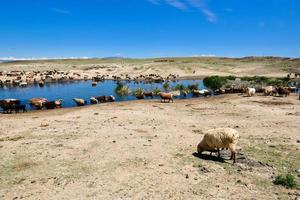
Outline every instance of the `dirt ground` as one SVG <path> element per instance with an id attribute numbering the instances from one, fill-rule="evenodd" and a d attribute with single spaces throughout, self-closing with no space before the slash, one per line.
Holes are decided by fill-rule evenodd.
<path id="1" fill-rule="evenodd" d="M 164 77 L 169 75 L 170 73 L 177 74 L 181 77 L 202 77 L 216 75 L 224 76 L 228 75 L 243 76 L 251 76 L 284 77 L 290 72 L 296 71 L 300 71 L 300 59 L 272 57 L 257 57 L 235 58 L 209 57 L 188 57 L 184 58 L 163 58 L 141 59 L 94 59 L 78 60 L 74 59 L 66 60 L 48 60 L 26 61 L 22 61 L 6 63 L 0 63 L 0 71 L 8 71 L 17 70 L 32 71 L 61 70 L 79 73 L 93 76 L 97 73 L 103 74 L 116 75 L 128 74 L 132 76 L 152 74 L 158 74 Z"/>
<path id="2" fill-rule="evenodd" d="M 124 102 L 49 111 L 41 111 L 9 115 L 0 114 L 0 199 L 265 199 L 300 199 L 300 190 L 288 190 L 281 186 L 276 186 L 271 182 L 277 174 L 292 172 L 299 182 L 300 156 L 300 102 L 295 94 L 286 98 L 258 96 L 249 98 L 234 94 L 214 97 L 183 100 L 175 100 L 175 103 L 162 103 L 158 100 L 147 100 Z M 237 129 L 241 137 L 238 146 L 238 161 L 234 166 L 229 159 L 229 151 L 222 152 L 222 160 L 208 154 L 198 157 L 196 147 L 202 137 L 202 131 L 217 127 L 229 127 Z"/>

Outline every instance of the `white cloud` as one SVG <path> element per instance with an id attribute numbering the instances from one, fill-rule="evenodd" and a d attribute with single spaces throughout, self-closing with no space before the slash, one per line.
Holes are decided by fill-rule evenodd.
<path id="1" fill-rule="evenodd" d="M 205 16 L 208 21 L 212 22 L 216 22 L 217 20 L 216 14 L 209 9 L 207 5 L 206 0 L 187 0 L 191 6 L 192 6 L 200 10 Z"/>
<path id="2" fill-rule="evenodd" d="M 0 56 L 0 60 L 11 61 L 26 60 L 24 61 L 31 60 L 46 60 L 61 59 L 89 59 L 89 57 L 51 57 L 53 58 L 45 57 L 22 57 L 24 58 L 20 57 L 15 57 L 9 56 L 11 57 L 3 57 L 1 58 Z"/>
<path id="3" fill-rule="evenodd" d="M 55 12 L 60 14 L 67 15 L 71 14 L 71 11 L 67 10 L 66 10 L 55 8 L 51 9 L 49 9 L 53 12 Z"/>
<path id="4" fill-rule="evenodd" d="M 178 9 L 183 10 L 187 10 L 187 7 L 185 3 L 180 0 L 166 0 L 166 3 Z"/>
<path id="5" fill-rule="evenodd" d="M 216 55 L 212 54 L 202 54 L 198 55 L 193 55 L 190 57 L 218 57 Z"/>
<path id="6" fill-rule="evenodd" d="M 189 8 L 194 9 L 196 9 L 202 12 L 202 13 L 206 18 L 208 21 L 213 23 L 217 21 L 217 17 L 215 13 L 211 10 L 209 8 L 206 1 L 208 0 L 146 0 L 149 2 L 155 5 L 161 5 L 161 2 L 165 2 L 165 3 L 178 9 L 184 11 L 188 10 Z"/>

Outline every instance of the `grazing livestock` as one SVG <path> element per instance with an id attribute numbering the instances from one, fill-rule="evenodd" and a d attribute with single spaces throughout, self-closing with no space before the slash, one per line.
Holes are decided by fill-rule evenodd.
<path id="1" fill-rule="evenodd" d="M 164 102 L 165 104 L 166 100 L 168 100 L 168 104 L 170 101 L 174 102 L 173 98 L 173 94 L 169 93 L 161 93 L 159 94 L 161 98 L 161 102 Z"/>
<path id="2" fill-rule="evenodd" d="M 142 93 L 141 95 L 136 95 L 135 97 L 140 100 L 141 99 L 145 99 L 145 97 Z"/>
<path id="3" fill-rule="evenodd" d="M 74 98 L 73 100 L 76 104 L 78 106 L 84 106 L 86 103 L 87 102 L 83 99 L 78 98 Z"/>
<path id="4" fill-rule="evenodd" d="M 256 89 L 254 88 L 247 87 L 246 89 L 246 93 L 248 97 L 251 97 L 255 95 Z"/>
<path id="5" fill-rule="evenodd" d="M 110 102 L 114 102 L 115 101 L 115 97 L 111 95 L 109 96 L 104 96 L 94 97 L 101 103 Z"/>
<path id="6" fill-rule="evenodd" d="M 97 104 L 98 102 L 98 101 L 95 97 L 91 97 L 90 99 L 90 103 L 93 104 Z"/>
<path id="7" fill-rule="evenodd" d="M 58 99 L 60 100 L 50 101 L 48 101 L 43 103 L 43 107 L 45 107 L 47 109 L 51 109 L 60 108 L 62 103 L 62 99 Z"/>
<path id="8" fill-rule="evenodd" d="M 41 109 L 42 109 L 45 102 L 47 102 L 49 101 L 45 98 L 34 98 L 30 99 L 29 103 L 32 108 Z"/>
<path id="9" fill-rule="evenodd" d="M 290 91 L 289 90 L 282 87 L 278 87 L 277 89 L 276 87 L 276 91 L 278 95 L 287 97 L 288 96 L 290 95 Z"/>
<path id="10" fill-rule="evenodd" d="M 20 101 L 16 99 L 3 99 L 5 100 L 0 100 L 0 106 L 3 110 L 4 113 L 12 113 L 10 112 L 15 111 L 17 112 L 19 104 L 20 106 Z"/>
<path id="11" fill-rule="evenodd" d="M 216 128 L 218 129 L 213 129 L 206 131 L 203 132 L 204 136 L 202 140 L 198 145 L 197 148 L 198 154 L 200 154 L 204 151 L 208 151 L 213 152 L 221 148 L 229 148 L 231 152 L 231 158 L 229 159 L 233 159 L 233 163 L 237 162 L 236 161 L 236 148 L 239 137 L 239 135 L 237 131 L 231 128 Z"/>
<path id="12" fill-rule="evenodd" d="M 153 92 L 145 92 L 142 94 L 146 97 L 148 97 L 153 98 L 154 94 Z"/>
<path id="13" fill-rule="evenodd" d="M 276 94 L 276 89 L 272 86 L 267 86 L 263 88 L 263 91 L 264 95 L 268 96 L 272 96 L 272 95 Z"/>
<path id="14" fill-rule="evenodd" d="M 25 112 L 27 112 L 26 107 L 27 106 L 23 104 L 19 104 L 15 106 L 15 112 L 18 113 L 21 111 L 24 113 Z"/>
<path id="15" fill-rule="evenodd" d="M 206 89 L 201 89 L 203 90 L 193 90 L 192 92 L 193 96 L 199 97 L 200 96 L 206 96 L 204 97 L 211 95 L 211 92 Z"/>

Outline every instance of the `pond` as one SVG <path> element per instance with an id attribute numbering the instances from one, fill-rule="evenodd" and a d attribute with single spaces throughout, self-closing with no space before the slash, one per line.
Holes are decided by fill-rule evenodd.
<path id="1" fill-rule="evenodd" d="M 94 96 L 104 96 L 112 95 L 116 97 L 116 101 L 125 101 L 136 100 L 136 97 L 131 94 L 122 97 L 117 95 L 115 92 L 115 89 L 117 85 L 117 82 L 112 80 L 104 80 L 106 81 L 100 82 L 95 86 L 93 87 L 91 81 L 78 81 L 59 83 L 46 83 L 44 87 L 40 87 L 39 85 L 30 85 L 24 88 L 18 87 L 6 87 L 0 88 L 0 99 L 19 99 L 22 103 L 27 105 L 27 109 L 29 109 L 29 99 L 37 97 L 41 97 L 46 98 L 50 101 L 57 99 L 63 99 L 63 107 L 72 107 L 76 106 L 72 99 L 75 98 L 81 98 L 87 100 L 88 104 L 90 104 L 90 98 Z M 142 88 L 146 91 L 152 91 L 157 88 L 163 91 L 163 83 L 146 83 L 142 82 L 136 83 L 132 81 L 122 81 L 122 83 L 127 85 L 131 91 L 133 91 L 138 88 Z M 198 84 L 198 89 L 204 89 L 205 87 L 202 80 L 180 80 L 175 82 L 169 82 L 170 86 L 173 87 L 178 84 L 182 84 L 186 86 L 194 84 Z M 189 94 L 187 97 L 180 96 L 176 98 L 190 98 L 193 96 Z"/>

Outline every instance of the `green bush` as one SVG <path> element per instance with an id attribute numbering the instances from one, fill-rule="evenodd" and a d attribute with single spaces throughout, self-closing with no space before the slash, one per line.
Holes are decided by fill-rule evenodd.
<path id="1" fill-rule="evenodd" d="M 170 89 L 170 85 L 169 82 L 165 82 L 163 85 L 163 89 L 166 91 Z"/>
<path id="2" fill-rule="evenodd" d="M 159 88 L 156 88 L 152 91 L 155 96 L 158 96 L 161 91 Z"/>
<path id="3" fill-rule="evenodd" d="M 173 86 L 173 90 L 186 91 L 188 89 L 185 85 L 181 84 L 177 84 L 174 88 Z"/>
<path id="4" fill-rule="evenodd" d="M 136 96 L 142 96 L 144 92 L 144 89 L 140 88 L 138 88 L 132 93 Z"/>
<path id="5" fill-rule="evenodd" d="M 116 87 L 115 89 L 115 93 L 120 96 L 125 96 L 129 94 L 129 90 L 128 86 L 120 82 L 118 82 Z"/>
<path id="6" fill-rule="evenodd" d="M 190 91 L 197 90 L 198 90 L 198 85 L 199 87 L 198 83 L 196 83 L 194 84 L 188 85 L 187 87 Z"/>
<path id="7" fill-rule="evenodd" d="M 221 87 L 227 83 L 227 80 L 233 80 L 236 78 L 232 76 L 226 77 L 215 76 L 211 76 L 209 77 L 205 77 L 203 81 L 205 85 L 209 88 L 213 89 L 213 90 L 221 88 Z"/>
<path id="8" fill-rule="evenodd" d="M 282 175 L 277 176 L 273 182 L 273 183 L 277 185 L 281 185 L 287 188 L 288 188 L 292 189 L 297 187 L 298 184 L 297 183 L 293 175 L 291 174 L 287 174 L 286 176 Z"/>

